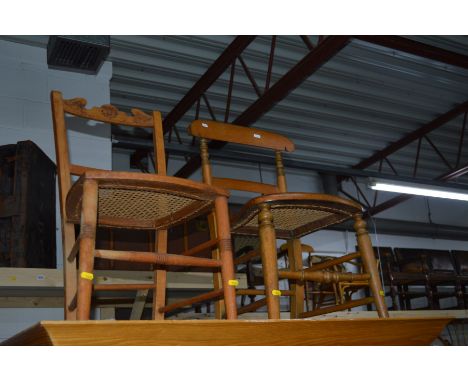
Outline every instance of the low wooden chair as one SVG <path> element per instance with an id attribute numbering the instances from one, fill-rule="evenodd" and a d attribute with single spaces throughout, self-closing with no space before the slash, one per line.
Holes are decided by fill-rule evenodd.
<path id="1" fill-rule="evenodd" d="M 166 168 L 161 114 L 156 111 L 149 115 L 137 109 L 132 110 L 131 116 L 110 105 L 86 109 L 86 99 L 79 98 L 64 100 L 60 92 L 52 91 L 51 98 L 59 185 L 63 240 L 65 296 L 65 319 L 89 320 L 93 287 L 97 290 L 153 290 L 153 319 L 163 319 L 166 312 L 206 299 L 224 296 L 227 319 L 237 318 L 236 307 L 235 279 L 231 247 L 230 229 L 227 205 L 228 192 L 220 188 L 189 180 L 166 176 Z M 146 174 L 101 170 L 70 164 L 65 114 L 110 124 L 152 129 L 157 174 Z M 177 266 L 208 267 L 221 274 L 222 285 L 217 290 L 192 299 L 166 306 L 166 266 Z M 155 264 L 154 282 L 135 285 L 93 285 L 94 258 Z M 178 255 L 167 254 L 167 230 L 205 213 L 213 213 L 216 218 L 216 238 Z M 156 232 L 156 252 L 99 250 L 95 246 L 96 227 L 127 228 Z M 201 258 L 194 256 L 208 248 L 218 248 L 219 259 Z M 75 224 L 80 224 L 80 235 L 75 239 Z M 76 175 L 80 178 L 72 185 L 72 175 Z M 76 262 L 79 252 L 79 269 L 77 273 Z"/>
<path id="2" fill-rule="evenodd" d="M 295 192 L 287 192 L 286 181 L 282 159 L 282 151 L 294 151 L 294 144 L 286 137 L 261 130 L 212 121 L 196 120 L 189 127 L 190 134 L 200 138 L 201 159 L 203 180 L 207 184 L 235 190 L 247 191 L 263 195 L 249 200 L 239 212 L 231 217 L 232 234 L 259 235 L 268 318 L 280 319 L 280 297 L 282 293 L 279 289 L 279 278 L 299 281 L 292 295 L 291 314 L 294 318 L 307 317 L 318 313 L 304 312 L 304 293 L 303 282 L 307 280 L 324 282 L 354 280 L 370 280 L 370 286 L 373 296 L 370 300 L 374 302 L 380 317 L 389 317 L 384 300 L 382 287 L 370 239 L 366 229 L 366 224 L 362 217 L 362 207 L 354 202 L 332 195 Z M 300 237 L 343 221 L 354 218 L 359 251 L 353 258 L 361 256 L 367 273 L 359 275 L 328 272 L 312 269 L 302 269 L 302 255 Z M 215 140 L 253 146 L 260 148 L 274 150 L 276 156 L 277 184 L 273 185 L 250 181 L 212 177 L 208 151 L 208 140 Z M 290 271 L 278 271 L 276 238 L 288 240 L 290 248 L 289 252 Z M 355 306 L 369 303 L 369 298 L 364 301 L 352 302 Z M 343 304 L 335 310 L 351 308 L 350 304 Z M 261 303 L 256 301 L 257 307 Z M 327 313 L 324 311 L 317 314 Z"/>
<path id="3" fill-rule="evenodd" d="M 306 310 L 309 311 L 325 307 L 337 305 L 340 303 L 340 298 L 339 289 L 337 283 L 325 283 L 310 281 L 306 281 L 304 284 L 305 292 Z M 335 257 L 324 255 L 318 255 L 314 253 L 313 247 L 302 243 L 302 252 L 307 253 L 306 268 L 310 268 L 326 261 L 333 260 Z M 341 264 L 337 264 L 326 270 L 334 272 L 344 272 L 344 266 Z M 280 247 L 287 252 L 289 248 L 287 242 Z"/>

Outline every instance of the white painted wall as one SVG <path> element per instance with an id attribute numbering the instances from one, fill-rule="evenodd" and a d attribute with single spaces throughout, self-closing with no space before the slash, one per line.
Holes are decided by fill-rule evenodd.
<path id="1" fill-rule="evenodd" d="M 109 61 L 103 65 L 98 75 L 88 75 L 48 69 L 45 49 L 8 42 L 0 40 L 0 145 L 11 144 L 21 140 L 33 140 L 55 163 L 55 155 L 50 102 L 50 90 L 60 90 L 65 98 L 82 97 L 86 98 L 91 106 L 110 103 L 110 93 L 109 82 L 112 75 L 112 65 Z M 69 133 L 71 156 L 73 163 L 108 169 L 111 169 L 112 161 L 110 131 L 109 126 L 85 126 L 83 122 L 75 118 L 71 122 L 72 129 Z M 0 309 L 0 340 L 42 319 L 62 319 L 62 309 Z M 60 222 L 57 192 L 57 264 L 60 269 L 62 265 Z"/>

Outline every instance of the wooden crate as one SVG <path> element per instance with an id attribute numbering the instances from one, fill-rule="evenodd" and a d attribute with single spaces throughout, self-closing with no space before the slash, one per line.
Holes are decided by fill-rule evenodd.
<path id="1" fill-rule="evenodd" d="M 21 267 L 56 268 L 56 246 L 55 242 L 56 232 L 55 209 L 55 184 L 56 166 L 38 146 L 31 141 L 21 141 L 16 144 L 0 146 L 0 266 Z"/>

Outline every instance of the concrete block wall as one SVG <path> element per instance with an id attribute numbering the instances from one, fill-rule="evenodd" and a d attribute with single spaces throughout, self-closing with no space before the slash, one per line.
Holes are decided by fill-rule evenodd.
<path id="1" fill-rule="evenodd" d="M 96 76 L 48 69 L 45 49 L 8 42 L 0 40 L 0 145 L 11 144 L 23 140 L 32 140 L 55 162 L 55 153 L 50 102 L 50 91 L 55 90 L 61 91 L 65 98 L 83 97 L 87 99 L 90 107 L 110 103 L 110 93 L 109 82 L 112 75 L 112 63 L 106 62 Z M 109 126 L 100 125 L 88 126 L 76 118 L 72 118 L 69 139 L 72 163 L 108 169 L 112 168 L 112 149 Z M 40 320 L 49 319 L 63 319 L 62 309 L 0 309 L 0 341 Z M 57 208 L 56 212 L 57 234 L 57 264 L 60 269 L 62 264 L 60 221 L 57 191 Z"/>
<path id="2" fill-rule="evenodd" d="M 38 48 L 4 41 L 0 41 L 0 145 L 15 143 L 22 140 L 30 140 L 34 142 L 55 162 L 55 152 L 50 101 L 50 92 L 55 89 L 62 92 L 65 98 L 83 97 L 87 99 L 89 106 L 105 104 L 110 102 L 110 93 L 109 82 L 112 75 L 112 66 L 110 62 L 104 64 L 98 75 L 88 75 L 70 72 L 48 69 L 46 59 L 46 49 Z M 77 118 L 71 118 L 66 122 L 70 123 L 69 142 L 71 159 L 73 163 L 106 169 L 112 169 L 112 148 L 110 136 L 110 127 L 100 124 L 93 126 L 89 126 Z M 57 232 L 57 264 L 62 265 L 60 232 Z M 60 228 L 60 215 L 57 207 L 57 228 Z"/>

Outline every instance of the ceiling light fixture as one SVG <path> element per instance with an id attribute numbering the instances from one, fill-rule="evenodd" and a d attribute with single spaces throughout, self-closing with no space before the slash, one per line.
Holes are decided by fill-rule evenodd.
<path id="1" fill-rule="evenodd" d="M 433 197 L 455 200 L 468 201 L 468 190 L 431 185 L 427 185 L 403 182 L 387 180 L 370 179 L 369 183 L 369 187 L 374 190 L 393 192 L 397 193 L 415 195 Z"/>

